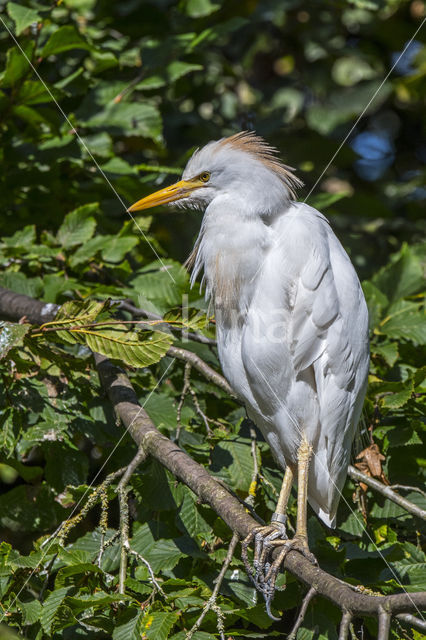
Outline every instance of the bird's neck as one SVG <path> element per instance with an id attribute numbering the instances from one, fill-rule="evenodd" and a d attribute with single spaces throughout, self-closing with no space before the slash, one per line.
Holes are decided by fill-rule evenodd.
<path id="1" fill-rule="evenodd" d="M 272 240 L 270 227 L 258 217 L 244 215 L 235 203 L 218 202 L 214 200 L 206 210 L 200 233 L 189 261 L 193 266 L 192 281 L 194 281 L 200 271 L 204 270 L 203 280 L 206 286 L 206 294 L 214 303 L 217 322 L 238 324 L 238 319 L 245 315 L 254 292 L 257 278 Z"/>

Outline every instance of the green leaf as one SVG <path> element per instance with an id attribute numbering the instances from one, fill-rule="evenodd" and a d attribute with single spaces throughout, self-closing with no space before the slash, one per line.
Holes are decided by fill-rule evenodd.
<path id="1" fill-rule="evenodd" d="M 52 334 L 53 338 L 57 337 L 66 342 L 73 344 L 77 342 L 84 343 L 85 338 L 76 331 L 66 331 L 67 327 L 80 327 L 80 326 L 93 323 L 100 314 L 106 311 L 110 308 L 110 304 L 108 300 L 103 302 L 94 301 L 89 299 L 83 302 L 77 301 L 71 301 L 67 302 L 59 308 L 54 320 L 48 325 L 52 327 L 56 326 L 64 328 Z M 45 336 L 50 336 L 46 332 Z"/>
<path id="2" fill-rule="evenodd" d="M 179 511 L 179 516 L 184 526 L 184 528 L 190 537 L 194 538 L 204 533 L 210 533 L 212 530 L 210 526 L 202 516 L 201 513 L 201 508 L 198 507 L 194 494 L 186 489 L 184 498 Z"/>
<path id="3" fill-rule="evenodd" d="M 160 142 L 162 131 L 162 122 L 160 113 L 157 107 L 151 104 L 145 103 L 112 102 L 97 110 L 95 114 L 82 121 L 86 126 L 90 127 L 114 130 L 118 128 L 123 135 L 128 136 L 142 136 Z"/>
<path id="4" fill-rule="evenodd" d="M 85 579 L 89 576 L 96 574 L 103 575 L 103 570 L 94 564 L 88 563 L 80 563 L 78 564 L 74 564 L 70 566 L 64 567 L 59 570 L 55 582 L 55 586 L 56 590 L 67 591 L 71 585 L 77 584 L 81 582 L 81 575 Z"/>
<path id="5" fill-rule="evenodd" d="M 377 329 L 378 333 L 384 334 L 391 338 L 397 339 L 410 340 L 417 344 L 422 345 L 426 343 L 426 329 L 425 314 L 423 306 L 415 303 L 403 300 L 400 300 L 389 308 L 387 317 L 382 321 Z"/>
<path id="6" fill-rule="evenodd" d="M 94 322 L 99 314 L 109 309 L 110 305 L 109 301 L 101 302 L 89 299 L 85 301 L 69 301 L 63 304 L 59 309 L 52 324 L 73 325 L 85 324 Z"/>
<path id="7" fill-rule="evenodd" d="M 90 51 L 94 49 L 78 32 L 74 26 L 70 26 L 66 25 L 59 28 L 51 35 L 41 51 L 41 57 L 44 58 L 66 51 L 73 49 L 84 49 Z"/>
<path id="8" fill-rule="evenodd" d="M 121 175 L 137 175 L 136 168 L 132 166 L 127 162 L 121 158 L 117 157 L 113 157 L 106 163 L 101 166 L 102 170 L 106 173 L 111 173 Z"/>
<path id="9" fill-rule="evenodd" d="M 175 82 L 180 78 L 194 71 L 198 71 L 203 69 L 203 66 L 199 64 L 188 63 L 176 60 L 170 63 L 167 68 L 167 72 L 168 78 L 170 82 Z"/>
<path id="10" fill-rule="evenodd" d="M 426 556 L 422 550 L 409 542 L 405 542 L 404 547 L 405 557 L 400 561 L 393 562 L 392 567 L 397 571 L 405 590 L 410 592 L 419 591 L 424 591 L 426 588 Z"/>
<path id="11" fill-rule="evenodd" d="M 251 451 L 251 441 L 241 438 L 237 438 L 233 440 L 223 440 L 214 448 L 212 459 L 212 470 L 216 473 L 222 476 L 224 470 L 227 472 L 232 488 L 244 491 L 248 491 L 250 487 L 253 470 L 253 461 Z"/>
<path id="12" fill-rule="evenodd" d="M 58 610 L 69 590 L 69 587 L 62 587 L 51 592 L 43 604 L 43 609 L 40 616 L 40 620 L 43 630 L 49 635 L 50 635 L 55 616 Z"/>
<path id="13" fill-rule="evenodd" d="M 146 299 L 152 302 L 160 313 L 164 313 L 170 309 L 182 303 L 182 293 L 187 290 L 189 283 L 188 273 L 183 269 L 182 265 L 172 260 L 156 261 L 148 265 L 143 269 L 139 271 L 137 276 L 132 280 L 131 284 L 137 293 L 141 300 L 135 300 L 139 306 L 143 307 L 142 299 Z"/>
<path id="14" fill-rule="evenodd" d="M 371 352 L 380 355 L 385 361 L 389 367 L 393 367 L 396 362 L 398 358 L 398 347 L 397 343 L 393 342 L 378 343 L 380 344 L 372 343 L 371 346 Z"/>
<path id="15" fill-rule="evenodd" d="M 144 616 L 143 611 L 129 608 L 118 617 L 117 625 L 114 629 L 112 636 L 112 640 L 140 640 L 142 636 L 142 620 Z"/>
<path id="16" fill-rule="evenodd" d="M 150 564 L 154 573 L 158 573 L 162 570 L 166 571 L 173 569 L 186 554 L 181 550 L 173 540 L 160 539 L 156 541 L 149 547 L 144 549 L 141 554 Z M 135 546 L 132 539 L 131 544 L 132 548 L 137 547 Z"/>
<path id="17" fill-rule="evenodd" d="M 311 206 L 321 211 L 329 207 L 333 204 L 350 195 L 350 192 L 340 192 L 338 193 L 321 193 L 316 195 L 310 196 L 307 202 Z"/>
<path id="18" fill-rule="evenodd" d="M 3 88 L 12 88 L 18 85 L 24 76 L 32 70 L 27 59 L 31 60 L 34 48 L 34 43 L 31 41 L 23 44 L 22 47 L 24 54 L 16 47 L 7 50 L 5 70 L 0 76 L 0 83 Z"/>
<path id="19" fill-rule="evenodd" d="M 23 228 L 17 231 L 11 236 L 9 237 L 2 238 L 2 242 L 9 248 L 23 248 L 27 250 L 30 246 L 36 242 L 36 229 L 35 225 L 28 225 Z"/>
<path id="20" fill-rule="evenodd" d="M 392 255 L 387 265 L 382 268 L 373 276 L 372 281 L 375 286 L 386 295 L 391 303 L 400 299 L 416 293 L 424 288 L 424 278 L 423 267 L 419 255 L 405 243 L 399 252 Z"/>
<path id="21" fill-rule="evenodd" d="M 91 608 L 102 607 L 116 602 L 132 600 L 130 596 L 123 594 L 109 594 L 103 591 L 98 591 L 93 594 L 83 594 L 76 597 L 67 596 L 67 604 L 72 610 L 76 614 Z"/>
<path id="22" fill-rule="evenodd" d="M 137 236 L 132 236 L 120 237 L 114 236 L 108 244 L 102 251 L 102 258 L 107 262 L 117 263 L 123 260 L 126 254 L 132 250 L 140 241 Z"/>
<path id="23" fill-rule="evenodd" d="M 96 227 L 96 222 L 91 214 L 97 212 L 99 208 L 98 203 L 93 203 L 82 206 L 67 214 L 61 226 L 58 231 L 57 236 L 58 242 L 66 249 L 86 243 L 92 237 Z"/>
<path id="24" fill-rule="evenodd" d="M 179 615 L 178 613 L 170 612 L 171 613 L 163 612 L 155 612 L 152 614 L 147 613 L 142 620 L 141 630 L 143 635 L 152 640 L 167 640 L 170 632 L 177 620 Z"/>
<path id="25" fill-rule="evenodd" d="M 370 64 L 358 56 L 345 56 L 335 61 L 332 70 L 332 76 L 336 83 L 343 86 L 352 86 L 363 80 L 368 80 L 377 76 L 378 72 L 371 67 Z"/>
<path id="26" fill-rule="evenodd" d="M 207 16 L 221 8 L 220 7 L 220 4 L 214 3 L 209 0 L 185 0 L 185 9 L 187 14 L 192 18 L 196 18 L 203 17 Z"/>
<path id="27" fill-rule="evenodd" d="M 14 20 L 15 24 L 15 32 L 18 37 L 28 26 L 30 26 L 34 22 L 40 22 L 41 19 L 37 11 L 27 7 L 24 7 L 18 4 L 11 2 L 7 2 L 7 10 L 10 17 Z"/>
<path id="28" fill-rule="evenodd" d="M 99 251 L 107 247 L 109 243 L 113 240 L 113 236 L 109 235 L 99 235 L 93 238 L 92 238 L 80 246 L 70 258 L 70 265 L 74 268 L 82 263 L 86 263 L 95 258 Z"/>
<path id="29" fill-rule="evenodd" d="M 339 125 L 353 119 L 353 117 L 363 113 L 368 103 L 368 107 L 365 113 L 369 113 L 378 109 L 381 104 L 385 101 L 392 91 L 392 87 L 390 82 L 380 86 L 382 81 L 374 81 L 365 82 L 358 86 L 349 87 L 344 90 L 330 92 L 325 103 L 321 104 L 314 104 L 307 109 L 307 120 L 309 127 L 323 135 L 327 135 Z M 380 87 L 380 91 L 376 91 Z"/>
<path id="30" fill-rule="evenodd" d="M 26 625 L 30 625 L 39 620 L 42 612 L 42 605 L 37 599 L 27 602 L 18 601 L 18 608 L 22 611 L 23 617 L 23 623 Z"/>
<path id="31" fill-rule="evenodd" d="M 112 328 L 96 329 L 85 330 L 80 334 L 90 349 L 95 352 L 100 353 L 110 358 L 121 361 L 128 365 L 135 367 L 144 367 L 157 362 L 165 355 L 173 339 L 169 334 L 158 332 L 134 331 L 130 330 L 124 325 L 117 325 Z"/>
<path id="32" fill-rule="evenodd" d="M 390 395 L 386 395 L 383 399 L 382 407 L 389 409 L 396 409 L 401 407 L 405 405 L 412 396 L 412 389 L 407 389 L 409 390 L 404 390 Z"/>
<path id="33" fill-rule="evenodd" d="M 31 324 L 18 324 L 5 321 L 0 321 L 0 360 L 6 356 L 10 349 L 17 346 L 22 346 L 24 338 L 31 328 Z"/>

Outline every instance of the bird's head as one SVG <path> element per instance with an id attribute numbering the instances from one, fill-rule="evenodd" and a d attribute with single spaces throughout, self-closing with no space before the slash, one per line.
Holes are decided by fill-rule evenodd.
<path id="1" fill-rule="evenodd" d="M 295 198 L 294 189 L 302 185 L 301 181 L 292 173 L 292 169 L 281 162 L 276 155 L 278 151 L 266 143 L 262 138 L 251 132 L 244 131 L 227 138 L 211 142 L 193 154 L 186 166 L 181 180 L 138 201 L 129 208 L 130 213 L 164 204 L 176 203 L 183 207 L 205 210 L 215 198 L 224 197 L 227 203 L 236 203 L 246 215 L 266 215 L 275 213 L 285 202 Z"/>

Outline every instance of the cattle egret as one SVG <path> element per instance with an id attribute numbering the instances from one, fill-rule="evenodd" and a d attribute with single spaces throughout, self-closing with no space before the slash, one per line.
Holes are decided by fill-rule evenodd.
<path id="1" fill-rule="evenodd" d="M 202 270 L 207 297 L 212 301 L 215 311 L 219 357 L 225 376 L 245 405 L 249 416 L 262 432 L 277 462 L 285 472 L 281 490 L 271 525 L 257 528 L 243 543 L 243 556 L 257 586 L 264 594 L 269 612 L 277 575 L 286 553 L 294 547 L 310 558 L 307 534 L 307 500 L 324 524 L 334 528 L 339 498 L 347 473 L 352 443 L 365 395 L 369 359 L 367 306 L 358 278 L 348 256 L 323 215 L 307 204 L 295 201 L 294 189 L 302 183 L 277 157 L 277 151 L 252 132 L 243 132 L 209 143 L 191 156 L 179 182 L 140 200 L 130 207 L 131 212 L 169 203 L 204 211 L 201 229 L 188 262 L 192 270 L 191 283 Z M 298 486 L 296 535 L 289 541 L 285 528 L 287 503 L 295 477 Z M 256 544 L 252 569 L 248 564 L 247 547 L 253 540 Z"/>

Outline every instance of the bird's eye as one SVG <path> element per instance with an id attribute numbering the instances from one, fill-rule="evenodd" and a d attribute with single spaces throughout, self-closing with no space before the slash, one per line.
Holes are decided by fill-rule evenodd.
<path id="1" fill-rule="evenodd" d="M 210 177 L 210 173 L 208 172 L 204 172 L 200 174 L 199 179 L 201 182 L 206 183 L 209 181 Z"/>

